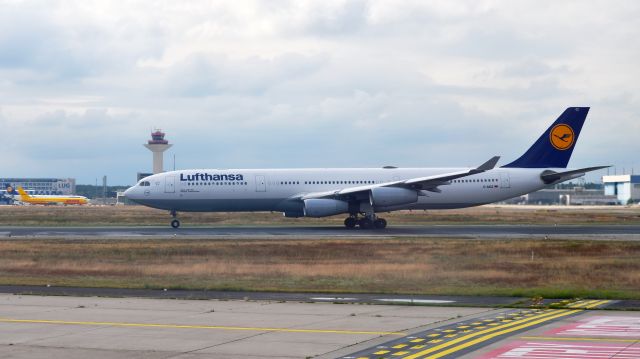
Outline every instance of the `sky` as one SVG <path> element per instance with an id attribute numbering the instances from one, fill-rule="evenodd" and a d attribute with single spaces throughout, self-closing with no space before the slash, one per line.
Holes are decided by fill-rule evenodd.
<path id="1" fill-rule="evenodd" d="M 137 172 L 151 172 L 151 153 L 143 147 L 154 128 L 161 128 L 174 146 L 165 153 L 165 169 L 172 169 L 174 155 L 177 169 L 198 168 L 375 167 L 389 165 L 405 167 L 473 167 L 498 154 L 503 165 L 520 156 L 567 106 L 592 107 L 569 165 L 574 166 L 616 165 L 615 172 L 640 172 L 640 65 L 640 1 L 425 1 L 421 0 L 287 1 L 28 1 L 0 0 L 0 177 L 72 177 L 80 184 L 92 184 L 106 174 L 110 184 L 134 184 Z M 607 171 L 600 171 L 589 178 L 595 180 Z"/>

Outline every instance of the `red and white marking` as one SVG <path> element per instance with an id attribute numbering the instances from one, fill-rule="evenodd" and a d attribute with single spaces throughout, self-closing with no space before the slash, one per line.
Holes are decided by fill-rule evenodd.
<path id="1" fill-rule="evenodd" d="M 640 347 L 637 346 L 633 347 L 627 344 L 586 343 L 546 342 L 529 342 L 517 341 L 482 356 L 481 359 L 505 359 L 514 358 L 537 359 L 601 359 L 605 358 L 636 359 L 640 358 Z"/>
<path id="2" fill-rule="evenodd" d="M 576 323 L 553 330 L 547 333 L 555 335 L 568 336 L 599 337 L 619 337 L 640 338 L 640 317 L 616 316 L 595 316 Z"/>

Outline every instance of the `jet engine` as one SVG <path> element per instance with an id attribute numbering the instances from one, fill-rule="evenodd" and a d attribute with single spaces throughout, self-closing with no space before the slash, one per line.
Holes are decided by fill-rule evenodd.
<path id="1" fill-rule="evenodd" d="M 331 199 L 308 199 L 304 201 L 304 215 L 308 217 L 324 217 L 348 212 L 348 203 L 344 201 L 337 200 Z"/>
<path id="2" fill-rule="evenodd" d="M 418 194 L 416 190 L 394 187 L 379 187 L 371 189 L 371 195 L 372 205 L 375 207 L 386 207 L 409 204 L 414 203 L 418 201 Z"/>

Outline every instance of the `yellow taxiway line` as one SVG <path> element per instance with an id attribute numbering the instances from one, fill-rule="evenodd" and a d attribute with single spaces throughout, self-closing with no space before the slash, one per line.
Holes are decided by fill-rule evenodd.
<path id="1" fill-rule="evenodd" d="M 507 333 L 519 330 L 548 321 L 579 312 L 583 310 L 555 310 L 543 314 L 525 319 L 484 330 L 461 337 L 420 352 L 404 357 L 404 359 L 415 359 L 420 357 L 431 358 L 438 358 L 461 350 L 479 343 Z M 466 340 L 479 337 L 468 341 Z M 452 346 L 453 348 L 445 349 Z M 428 356 L 425 355 L 432 354 Z"/>
<path id="2" fill-rule="evenodd" d="M 589 309 L 594 308 L 596 307 L 610 302 L 610 300 L 600 300 L 585 306 L 584 308 Z"/>
<path id="3" fill-rule="evenodd" d="M 571 304 L 568 305 L 567 308 L 575 309 L 582 308 L 587 309 L 591 309 L 596 307 L 607 303 L 611 301 L 609 300 L 584 300 L 586 301 L 581 301 Z"/>
<path id="4" fill-rule="evenodd" d="M 45 320 L 0 318 L 0 323 L 17 323 L 40 324 L 80 325 L 89 326 L 102 326 L 125 327 L 157 328 L 180 329 L 199 329 L 222 330 L 249 331 L 283 332 L 292 333 L 311 333 L 334 334 L 351 334 L 380 335 L 387 335 L 406 336 L 408 333 L 398 332 L 368 331 L 317 329 L 300 329 L 278 328 L 248 327 L 226 326 L 190 325 L 166 324 L 130 323 L 118 322 L 103 322 L 81 321 Z"/>

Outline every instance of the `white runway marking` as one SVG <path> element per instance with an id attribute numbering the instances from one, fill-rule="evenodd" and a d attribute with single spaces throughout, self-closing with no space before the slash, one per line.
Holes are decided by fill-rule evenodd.
<path id="1" fill-rule="evenodd" d="M 384 298 L 380 299 L 376 299 L 376 301 L 386 302 L 399 303 L 409 303 L 430 304 L 436 304 L 453 303 L 456 301 L 448 300 L 442 300 L 420 299 L 413 299 L 395 298 L 391 299 Z"/>

